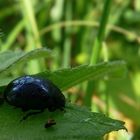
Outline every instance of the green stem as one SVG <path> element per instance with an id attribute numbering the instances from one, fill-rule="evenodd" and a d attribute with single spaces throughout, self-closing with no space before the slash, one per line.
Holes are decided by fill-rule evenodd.
<path id="1" fill-rule="evenodd" d="M 103 11 L 103 12 L 100 23 L 99 29 L 96 40 L 95 41 L 93 44 L 92 52 L 90 61 L 90 65 L 93 65 L 97 63 L 98 62 L 101 50 L 101 47 L 103 43 L 105 36 L 105 32 L 106 28 L 109 15 L 111 6 L 111 1 L 113 0 L 105 0 Z M 94 81 L 90 81 L 89 83 L 88 81 L 86 92 L 85 105 L 88 105 L 86 106 L 91 107 L 91 101 L 93 94 L 94 88 L 95 90 L 95 86 L 93 82 Z"/>
<path id="2" fill-rule="evenodd" d="M 35 18 L 35 12 L 34 10 L 32 1 L 28 0 L 21 0 L 22 3 L 21 4 L 23 9 L 22 13 L 23 11 L 23 17 L 24 15 L 23 19 L 24 18 L 26 22 L 26 26 L 27 26 L 26 28 L 31 31 L 33 38 L 33 39 L 35 46 L 32 46 L 32 49 L 36 48 L 40 48 L 41 46 L 40 36 L 39 31 L 37 26 L 37 22 Z"/>
<path id="3" fill-rule="evenodd" d="M 35 13 L 33 5 L 33 1 L 29 0 L 21 0 L 21 5 L 22 9 L 21 10 L 23 14 L 23 18 L 25 21 L 25 27 L 27 34 L 26 32 L 27 42 L 26 47 L 26 51 L 29 51 L 37 48 L 41 48 L 42 47 L 41 42 L 39 31 L 38 27 L 37 26 L 37 21 L 35 17 Z M 34 60 L 28 63 L 29 67 L 27 68 L 27 72 L 30 73 L 35 73 L 33 74 L 40 72 L 42 65 L 43 67 L 43 62 L 42 62 L 38 60 Z"/>
<path id="4" fill-rule="evenodd" d="M 72 28 L 68 28 L 70 27 L 66 28 L 65 27 L 65 31 L 64 29 L 65 33 L 64 47 L 63 60 L 63 67 L 68 67 L 70 64 L 71 50 L 71 32 Z M 65 6 L 67 7 L 63 10 L 65 10 L 65 15 L 63 16 L 65 16 L 64 18 L 67 22 L 67 20 L 71 20 L 73 15 L 72 6 L 73 8 L 73 1 L 65 1 Z"/>
<path id="5" fill-rule="evenodd" d="M 105 37 L 105 32 L 107 25 L 107 23 L 110 11 L 111 5 L 111 1 L 113 0 L 106 0 L 104 6 L 102 17 L 100 23 L 100 25 L 97 37 L 93 45 L 92 53 L 90 62 L 91 66 L 92 64 L 96 64 L 99 59 L 99 56 L 101 51 L 101 47 Z"/>
<path id="6" fill-rule="evenodd" d="M 10 48 L 16 39 L 18 35 L 22 30 L 24 27 L 25 21 L 23 20 L 21 20 L 15 27 L 12 31 L 7 38 L 7 39 L 3 45 L 1 49 L 2 51 L 6 51 L 6 50 L 10 49 Z"/>

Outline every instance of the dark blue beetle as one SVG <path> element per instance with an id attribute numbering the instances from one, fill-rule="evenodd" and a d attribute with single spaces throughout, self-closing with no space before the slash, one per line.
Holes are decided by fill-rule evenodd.
<path id="1" fill-rule="evenodd" d="M 65 106 L 65 98 L 64 96 L 58 87 L 55 86 L 51 81 L 34 76 L 27 76 L 20 77 L 16 79 L 9 83 L 4 92 L 4 98 L 8 104 L 9 104 L 22 109 L 23 111 L 34 110 L 38 110 L 41 112 L 43 112 L 46 108 L 50 111 L 54 111 L 57 109 L 63 110 L 63 109 Z M 40 112 L 32 112 L 25 115 L 22 120 L 25 120 L 28 116 L 39 113 Z"/>

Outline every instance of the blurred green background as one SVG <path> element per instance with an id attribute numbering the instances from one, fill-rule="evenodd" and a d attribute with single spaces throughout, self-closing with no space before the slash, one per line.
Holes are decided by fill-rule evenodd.
<path id="1" fill-rule="evenodd" d="M 34 49 L 43 47 L 52 50 L 53 55 L 46 59 L 42 59 L 39 61 L 31 61 L 26 64 L 24 68 L 20 67 L 12 72 L 11 75 L 32 74 L 43 71 L 46 69 L 53 70 L 66 67 L 72 67 L 84 64 L 89 64 L 91 57 L 94 53 L 92 50 L 98 33 L 101 17 L 103 13 L 103 7 L 106 0 L 39 0 L 0 0 L 0 52 L 11 50 L 18 50 L 29 51 Z M 67 97 L 74 103 L 91 107 L 92 111 L 102 112 L 113 118 L 125 121 L 128 132 L 122 131 L 110 134 L 108 138 L 110 140 L 140 140 L 140 87 L 139 89 L 140 81 L 140 7 L 140 0 L 112 0 L 109 12 L 109 17 L 102 47 L 100 51 L 100 57 L 99 62 L 115 60 L 125 60 L 128 68 L 128 75 L 123 79 L 93 81 L 93 87 L 86 89 L 87 84 L 85 82 L 66 91 Z"/>

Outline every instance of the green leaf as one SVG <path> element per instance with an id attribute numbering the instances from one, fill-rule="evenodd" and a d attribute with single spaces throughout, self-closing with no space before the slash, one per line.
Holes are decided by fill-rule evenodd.
<path id="1" fill-rule="evenodd" d="M 69 140 L 73 139 L 80 140 L 94 140 L 92 139 L 97 140 L 101 139 L 104 135 L 112 131 L 120 130 L 121 129 L 125 129 L 124 124 L 124 122 L 119 121 L 108 118 L 100 113 L 96 113 L 90 112 L 87 108 L 81 107 L 67 103 L 64 113 L 63 111 L 56 111 L 51 113 L 46 110 L 46 111 L 41 114 L 31 116 L 26 120 L 22 122 L 20 122 L 20 120 L 25 114 L 18 109 L 14 109 L 14 108 L 5 104 L 0 107 L 0 125 L 1 125 L 0 129 L 0 133 L 1 139 L 6 140 L 10 140 L 8 139 L 15 140 L 39 140 L 37 139 L 44 140 L 56 140 L 54 139 L 61 140 Z M 55 120 L 56 121 L 56 125 L 46 129 L 44 128 L 44 124 L 46 123 L 49 118 L 51 118 Z"/>
<path id="2" fill-rule="evenodd" d="M 54 71 L 48 71 L 42 72 L 37 74 L 37 76 L 40 76 L 44 78 L 49 79 L 54 82 L 57 86 L 63 90 L 67 89 L 75 85 L 87 80 L 94 80 L 99 78 L 103 79 L 112 78 L 121 78 L 125 76 L 126 74 L 126 63 L 123 61 L 112 61 L 114 62 L 103 63 L 92 66 L 86 65 L 82 65 L 77 67 L 71 68 L 67 68 Z M 0 86 L 4 86 L 8 84 L 11 80 L 15 79 L 15 77 L 9 77 L 7 78 L 1 78 L 0 82 Z M 7 69 L 6 70 L 7 72 Z"/>
<path id="3" fill-rule="evenodd" d="M 41 77 L 49 79 L 55 83 L 60 89 L 64 90 L 69 88 L 84 81 L 89 80 L 94 80 L 99 78 L 103 79 L 114 78 L 121 78 L 125 76 L 126 74 L 126 63 L 123 61 L 112 61 L 114 62 L 103 63 L 92 66 L 88 65 L 84 65 L 73 68 L 69 68 L 57 70 L 53 72 L 48 71 L 37 74 L 37 76 L 41 76 Z"/>
<path id="4" fill-rule="evenodd" d="M 47 49 L 41 48 L 43 49 L 36 49 L 32 51 L 28 52 L 16 51 L 17 52 L 9 51 L 1 53 L 0 54 L 0 76 L 7 72 L 9 72 L 12 68 L 16 68 L 19 64 L 27 62 L 27 60 L 36 59 L 43 57 L 45 57 L 49 55 L 50 51 Z"/>
<path id="5" fill-rule="evenodd" d="M 93 113 L 85 108 L 76 106 L 69 104 L 66 105 L 65 112 L 58 111 L 51 113 L 46 110 L 44 113 L 33 116 L 29 118 L 23 122 L 18 121 L 23 117 L 24 113 L 17 109 L 12 109 L 14 108 L 5 104 L 0 107 L 0 125 L 1 123 L 0 131 L 0 135 L 2 139 L 7 140 L 11 139 L 18 140 L 18 139 L 22 140 L 39 139 L 43 140 L 48 139 L 61 139 L 59 140 L 66 139 L 76 139 L 83 140 L 88 138 L 88 140 L 92 139 L 96 140 L 100 140 L 104 135 L 112 131 L 123 129 L 125 129 L 123 122 L 115 120 L 108 118 L 101 114 L 97 113 Z M 115 61 L 117 62 L 112 62 L 99 64 L 94 66 L 90 66 L 86 65 L 77 67 L 70 69 L 72 68 L 63 69 L 52 72 L 48 71 L 37 74 L 39 76 L 52 80 L 57 86 L 63 90 L 73 86 L 84 81 L 94 79 L 107 77 L 111 76 L 112 77 L 121 77 L 125 75 L 126 69 L 125 63 L 122 61 Z M 13 55 L 13 53 L 6 53 L 0 55 L 0 62 L 4 61 L 8 56 L 12 59 L 7 59 L 5 64 L 0 64 L 0 74 L 7 72 L 12 68 L 16 68 L 17 64 L 24 62 L 29 59 L 36 58 L 43 53 L 33 52 L 26 53 L 17 53 L 17 55 Z M 57 124 L 51 128 L 45 129 L 44 125 L 49 118 L 54 118 Z M 5 86 L 11 79 L 4 78 Z M 5 55 L 5 59 L 4 58 Z"/>

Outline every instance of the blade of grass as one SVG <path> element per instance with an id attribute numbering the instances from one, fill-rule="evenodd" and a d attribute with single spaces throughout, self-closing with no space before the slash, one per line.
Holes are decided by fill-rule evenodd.
<path id="1" fill-rule="evenodd" d="M 63 59 L 63 67 L 68 67 L 70 64 L 71 48 L 71 31 L 72 29 L 68 27 L 64 29 L 65 33 L 64 31 L 65 37 L 64 44 L 63 48 L 64 46 Z M 66 6 L 64 9 L 65 13 L 64 17 L 65 15 L 64 19 L 67 20 L 71 20 L 72 18 L 72 9 L 73 1 L 67 1 L 65 2 Z"/>
<path id="2" fill-rule="evenodd" d="M 29 27 L 33 37 L 33 39 L 35 43 L 35 46 L 36 48 L 40 48 L 41 46 L 41 44 L 39 32 L 37 25 L 37 22 L 35 18 L 35 12 L 33 8 L 33 4 L 32 1 L 26 0 L 21 0 L 21 4 L 23 16 L 26 20 L 26 25 L 28 29 Z"/>
<path id="3" fill-rule="evenodd" d="M 61 60 L 60 61 L 60 56 L 63 55 L 59 53 L 61 53 L 61 49 L 64 48 L 65 35 L 65 31 L 64 30 L 66 29 L 57 28 L 59 29 L 54 30 L 53 29 L 51 33 L 52 39 L 57 43 L 54 43 L 54 50 L 56 54 L 55 55 L 53 63 L 52 69 L 59 67 L 60 63 L 61 65 L 65 62 L 62 62 L 65 60 L 66 62 L 66 58 L 64 58 Z M 53 8 L 52 12 L 53 11 L 51 14 L 51 19 L 53 23 L 58 23 L 62 20 L 65 20 L 65 7 L 66 7 L 65 5 L 66 1 L 64 0 L 56 0 L 54 4 L 52 10 Z M 43 35 L 41 31 L 40 33 L 42 35 Z M 62 47 L 59 47 L 60 46 Z M 65 53 L 65 50 L 64 51 Z"/>
<path id="4" fill-rule="evenodd" d="M 21 4 L 20 2 L 22 8 L 21 12 L 22 12 L 24 20 L 26 21 L 26 27 L 25 25 L 27 33 L 26 34 L 27 40 L 26 51 L 28 51 L 32 50 L 36 48 L 41 48 L 41 43 L 39 31 L 37 26 L 37 22 L 35 16 L 35 12 L 33 6 L 33 1 L 23 0 L 21 0 Z M 40 62 L 36 60 L 34 60 L 30 62 L 27 71 L 33 73 L 37 73 L 42 69 L 44 65 L 43 62 L 40 61 Z"/>
<path id="5" fill-rule="evenodd" d="M 103 11 L 103 12 L 100 23 L 99 29 L 96 40 L 95 41 L 93 44 L 92 52 L 90 61 L 90 65 L 93 65 L 97 63 L 99 59 L 99 56 L 101 51 L 101 47 L 105 37 L 105 30 L 106 28 L 109 15 L 111 6 L 111 1 L 113 0 L 105 0 Z M 90 108 L 91 104 L 91 100 L 95 86 L 94 88 L 94 85 L 92 81 L 90 82 L 88 82 L 86 92 L 85 105 L 89 106 Z"/>
<path id="6" fill-rule="evenodd" d="M 7 8 L 8 5 L 5 7 L 1 9 L 0 10 L 0 20 L 11 15 L 18 10 L 18 6 L 16 4 L 14 5 L 11 6 L 11 5 L 8 7 Z"/>
<path id="7" fill-rule="evenodd" d="M 25 22 L 24 20 L 21 20 L 15 27 L 11 32 L 7 38 L 7 39 L 3 45 L 1 47 L 1 51 L 5 51 L 9 49 L 10 49 L 11 46 L 16 39 L 18 35 L 22 30 L 24 26 Z"/>
<path id="8" fill-rule="evenodd" d="M 80 27 L 78 26 L 87 27 L 97 27 L 97 28 L 99 27 L 99 23 L 95 21 L 79 20 L 73 20 L 71 21 L 67 21 L 59 22 L 49 25 L 41 30 L 40 33 L 42 35 L 46 34 L 53 31 L 54 30 L 61 28 L 72 26 L 72 27 L 75 26 Z M 139 43 L 140 41 L 140 36 L 137 34 L 133 32 L 120 27 L 112 24 L 108 24 L 107 27 L 107 29 L 112 31 L 115 32 L 119 33 L 127 37 L 129 36 L 133 36 L 131 37 L 135 39 L 133 40 Z"/>
<path id="9" fill-rule="evenodd" d="M 101 47 L 105 37 L 105 32 L 107 24 L 107 23 L 109 16 L 111 5 L 112 0 L 106 0 L 104 4 L 103 12 L 101 20 L 99 29 L 96 41 L 95 42 L 94 44 L 93 42 L 92 54 L 90 62 L 91 66 L 93 64 L 96 64 L 99 59 L 99 56 L 101 51 Z"/>

